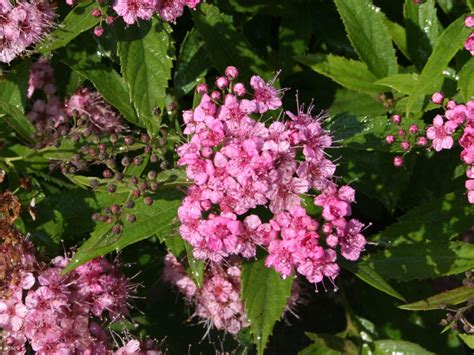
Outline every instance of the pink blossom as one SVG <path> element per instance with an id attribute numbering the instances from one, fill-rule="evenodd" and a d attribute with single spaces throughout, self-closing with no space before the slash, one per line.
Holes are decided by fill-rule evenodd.
<path id="1" fill-rule="evenodd" d="M 474 27 L 474 16 L 470 15 L 465 18 L 464 23 L 466 27 L 470 28 Z"/>
<path id="2" fill-rule="evenodd" d="M 274 110 L 282 106 L 282 102 L 278 95 L 278 91 L 270 84 L 265 83 L 265 81 L 261 77 L 253 75 L 251 79 L 250 84 L 254 91 L 254 102 L 256 106 L 256 111 L 259 113 L 264 113 L 269 110 Z"/>
<path id="3" fill-rule="evenodd" d="M 156 0 L 115 0 L 113 7 L 117 14 L 122 17 L 125 23 L 130 24 L 134 24 L 138 19 L 142 19 L 147 20 L 151 18 L 155 10 L 156 6 Z"/>
<path id="4" fill-rule="evenodd" d="M 474 33 L 471 33 L 467 39 L 466 40 L 464 44 L 464 48 L 468 51 L 469 51 L 472 56 L 474 56 Z"/>
<path id="5" fill-rule="evenodd" d="M 428 139 L 432 140 L 432 147 L 437 151 L 444 149 L 451 149 L 454 141 L 451 135 L 455 128 L 448 122 L 444 123 L 443 118 L 438 114 L 433 121 L 433 126 L 429 127 L 426 134 Z"/>
<path id="6" fill-rule="evenodd" d="M 444 94 L 441 92 L 436 92 L 432 95 L 431 99 L 433 103 L 438 104 L 442 104 L 444 99 Z"/>

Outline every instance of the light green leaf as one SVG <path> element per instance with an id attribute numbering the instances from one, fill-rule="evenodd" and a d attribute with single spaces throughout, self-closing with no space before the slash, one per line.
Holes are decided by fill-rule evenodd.
<path id="1" fill-rule="evenodd" d="M 311 54 L 306 56 L 298 56 L 294 57 L 295 60 L 308 66 L 317 72 L 330 78 L 339 84 L 349 89 L 361 92 L 369 93 L 373 94 L 381 91 L 382 88 L 374 84 L 377 79 L 367 68 L 367 67 L 363 62 L 357 61 L 334 55 Z"/>
<path id="2" fill-rule="evenodd" d="M 418 74 L 396 74 L 381 79 L 375 82 L 376 84 L 389 87 L 403 94 L 408 94 L 412 92 L 415 85 L 418 79 Z"/>
<path id="3" fill-rule="evenodd" d="M 154 113 L 157 107 L 163 112 L 165 105 L 166 89 L 171 76 L 172 62 L 174 58 L 174 44 L 171 34 L 171 26 L 155 17 L 150 21 L 140 23 L 140 26 L 124 27 L 118 27 L 118 53 L 120 60 L 122 74 L 129 88 L 130 98 L 136 109 L 140 123 L 154 136 L 160 127 L 160 118 Z"/>
<path id="4" fill-rule="evenodd" d="M 458 335 L 461 339 L 470 349 L 474 349 L 474 335 L 470 334 L 458 334 Z"/>
<path id="5" fill-rule="evenodd" d="M 459 235 L 470 228 L 474 219 L 474 208 L 469 204 L 465 195 L 451 193 L 414 208 L 410 210 L 395 223 L 390 225 L 384 230 L 375 236 L 375 240 L 392 245 L 398 245 L 402 243 L 415 243 L 427 240 L 438 241 L 446 241 L 452 237 Z"/>
<path id="6" fill-rule="evenodd" d="M 374 269 L 380 274 L 388 278 L 403 281 L 408 281 L 418 279 L 426 279 L 449 275 L 457 274 L 474 268 L 474 245 L 460 242 L 433 242 L 431 243 L 421 243 L 409 245 L 399 245 L 376 253 L 369 256 L 359 263 L 363 265 L 367 265 Z"/>
<path id="7" fill-rule="evenodd" d="M 474 287 L 463 286 L 447 291 L 446 291 L 422 300 L 415 302 L 398 306 L 400 308 L 406 310 L 424 310 L 422 311 L 441 309 L 441 306 L 456 305 L 464 302 L 469 299 L 474 298 Z"/>
<path id="8" fill-rule="evenodd" d="M 404 297 L 399 293 L 378 273 L 368 265 L 354 263 L 347 261 L 340 257 L 338 263 L 345 269 L 351 272 L 363 281 L 375 288 L 391 296 L 403 301 L 406 301 Z"/>
<path id="9" fill-rule="evenodd" d="M 380 9 L 375 7 L 370 0 L 335 0 L 336 5 L 343 21 L 349 38 L 354 48 L 362 60 L 366 63 L 368 68 L 376 77 L 381 78 L 397 73 L 397 62 L 389 33 L 384 21 L 384 16 L 380 13 Z"/>
<path id="10" fill-rule="evenodd" d="M 210 65 L 210 59 L 201 36 L 197 30 L 194 28 L 188 32 L 181 46 L 180 52 L 177 60 L 174 78 L 174 86 L 178 95 L 182 96 L 190 92 L 198 83 L 200 79 L 206 75 Z"/>
<path id="11" fill-rule="evenodd" d="M 242 288 L 241 292 L 251 329 L 257 349 L 258 354 L 262 355 L 275 324 L 280 318 L 284 310 L 291 292 L 293 281 L 293 276 L 284 280 L 275 270 L 266 267 L 264 263 L 264 258 L 250 262 L 244 262 L 243 269 L 241 278 Z"/>
<path id="12" fill-rule="evenodd" d="M 222 74 L 228 65 L 235 65 L 240 70 L 242 79 L 249 79 L 251 75 L 258 74 L 270 80 L 271 75 L 264 60 L 252 50 L 250 45 L 244 36 L 236 30 L 231 16 L 221 13 L 217 7 L 204 3 L 199 6 L 199 11 L 193 12 L 193 17 L 194 23 L 197 29 L 201 34 L 206 44 L 206 48 L 216 67 Z"/>
<path id="13" fill-rule="evenodd" d="M 421 70 L 429 57 L 437 41 L 439 30 L 438 21 L 436 11 L 435 0 L 430 0 L 426 1 L 421 4 L 416 4 L 411 0 L 406 0 L 404 6 L 404 13 L 407 42 L 407 47 L 410 54 L 410 57 L 417 68 Z"/>
<path id="14" fill-rule="evenodd" d="M 92 12 L 97 6 L 96 2 L 87 1 L 82 3 L 78 3 L 68 14 L 63 21 L 55 30 L 36 46 L 35 50 L 38 52 L 43 52 L 52 51 L 66 45 L 79 35 L 97 25 L 102 19 L 92 16 Z"/>
<path id="15" fill-rule="evenodd" d="M 469 34 L 469 29 L 464 26 L 464 17 L 460 16 L 456 21 L 452 22 L 448 28 L 439 36 L 437 43 L 431 55 L 423 69 L 420 75 L 417 83 L 408 99 L 406 109 L 407 113 L 411 112 L 413 106 L 421 95 L 430 94 L 430 89 L 443 73 L 451 60 L 455 55 L 463 46 L 465 40 Z"/>
<path id="16" fill-rule="evenodd" d="M 410 55 L 407 47 L 406 32 L 405 28 L 397 23 L 391 21 L 386 18 L 384 18 L 385 23 L 394 43 L 399 49 L 406 58 L 410 60 Z"/>
<path id="17" fill-rule="evenodd" d="M 137 115 L 130 101 L 129 92 L 124 79 L 112 68 L 102 64 L 92 61 L 85 61 L 79 62 L 69 59 L 63 59 L 62 61 L 72 69 L 85 78 L 90 81 L 101 94 L 106 101 L 120 111 L 127 120 L 128 121 L 134 124 L 140 125 Z"/>
<path id="18" fill-rule="evenodd" d="M 177 209 L 181 202 L 181 193 L 174 191 L 170 191 L 165 194 L 161 191 L 155 195 L 153 204 L 150 206 L 145 205 L 142 198 L 137 200 L 134 208 L 126 211 L 136 215 L 136 222 L 132 223 L 125 221 L 123 223 L 123 232 L 119 235 L 115 235 L 112 231 L 113 225 L 105 223 L 99 224 L 91 234 L 90 238 L 81 245 L 75 254 L 72 261 L 66 267 L 65 272 L 69 272 L 78 266 L 96 257 L 104 255 L 113 251 L 119 251 L 129 245 L 154 236 L 171 234 L 176 227 L 174 221 L 176 217 Z"/>
<path id="19" fill-rule="evenodd" d="M 399 340 L 392 340 L 388 339 L 386 340 L 378 340 L 373 343 L 374 349 L 373 355 L 392 355 L 396 354 L 405 355 L 435 355 L 428 351 L 417 344 L 405 341 Z"/>
<path id="20" fill-rule="evenodd" d="M 463 96 L 465 101 L 471 100 L 474 96 L 474 59 L 471 58 L 462 68 L 460 72 L 459 71 L 458 89 Z"/>

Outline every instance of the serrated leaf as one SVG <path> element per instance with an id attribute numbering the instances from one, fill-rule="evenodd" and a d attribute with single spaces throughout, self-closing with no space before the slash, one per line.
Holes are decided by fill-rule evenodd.
<path id="1" fill-rule="evenodd" d="M 412 92 L 415 85 L 418 79 L 418 74 L 396 74 L 381 79 L 375 82 L 376 84 L 389 87 L 403 94 L 408 94 Z"/>
<path id="2" fill-rule="evenodd" d="M 463 96 L 465 102 L 472 99 L 474 96 L 474 59 L 471 58 L 462 68 L 460 72 L 459 71 L 458 89 Z"/>
<path id="3" fill-rule="evenodd" d="M 425 279 L 457 274 L 474 268 L 474 245 L 460 242 L 433 242 L 431 243 L 422 243 L 407 245 L 399 245 L 371 255 L 361 261 L 361 265 L 367 265 L 374 269 L 380 274 L 388 278 L 403 281 L 407 281 L 419 279 Z"/>
<path id="4" fill-rule="evenodd" d="M 405 57 L 410 60 L 410 55 L 407 47 L 406 32 L 405 28 L 397 23 L 389 20 L 385 17 L 384 20 L 385 23 L 392 39 L 395 44 Z"/>
<path id="5" fill-rule="evenodd" d="M 55 30 L 36 46 L 35 50 L 38 52 L 43 52 L 52 51 L 66 45 L 79 35 L 97 25 L 102 20 L 100 18 L 92 16 L 92 12 L 97 6 L 96 2 L 87 1 L 82 3 L 78 3 L 68 14 Z"/>
<path id="6" fill-rule="evenodd" d="M 205 45 L 199 32 L 194 28 L 188 32 L 181 46 L 180 52 L 177 60 L 174 78 L 174 86 L 178 94 L 182 96 L 190 92 L 198 83 L 200 79 L 206 75 L 210 65 L 210 59 L 205 47 Z"/>
<path id="7" fill-rule="evenodd" d="M 64 58 L 62 61 L 81 76 L 90 81 L 101 94 L 106 101 L 113 106 L 131 123 L 141 126 L 134 108 L 130 102 L 130 95 L 126 84 L 123 78 L 112 68 L 97 62 L 91 61 L 85 61 L 77 62 L 73 60 Z"/>
<path id="8" fill-rule="evenodd" d="M 410 210 L 395 223 L 390 225 L 384 230 L 373 237 L 380 242 L 396 245 L 403 243 L 414 243 L 421 242 L 425 240 L 440 241 L 446 241 L 452 237 L 459 235 L 470 228 L 474 219 L 474 209 L 468 202 L 466 196 L 459 194 L 451 193 L 414 208 Z"/>
<path id="9" fill-rule="evenodd" d="M 133 224 L 124 220 L 122 233 L 118 236 L 112 232 L 112 224 L 103 223 L 99 224 L 91 234 L 88 240 L 83 243 L 79 248 L 71 261 L 65 269 L 65 272 L 69 272 L 78 266 L 96 257 L 105 255 L 113 251 L 119 251 L 129 245 L 154 236 L 171 234 L 176 227 L 174 221 L 176 217 L 177 209 L 181 202 L 181 193 L 177 191 L 170 191 L 166 193 L 160 192 L 154 195 L 154 203 L 150 206 L 145 205 L 142 198 L 137 200 L 134 208 L 126 211 L 132 213 L 136 216 L 136 220 Z"/>
<path id="10" fill-rule="evenodd" d="M 241 293 L 256 346 L 258 354 L 262 355 L 275 324 L 280 318 L 284 310 L 291 292 L 293 281 L 293 276 L 283 280 L 280 275 L 274 270 L 265 266 L 263 257 L 261 259 L 250 262 L 243 263 L 243 269 L 241 279 L 242 289 Z"/>
<path id="11" fill-rule="evenodd" d="M 398 306 L 400 308 L 406 310 L 420 310 L 424 311 L 431 310 L 441 309 L 441 306 L 454 305 L 462 303 L 469 299 L 474 298 L 474 287 L 462 286 L 448 291 L 446 291 L 422 300 L 415 302 Z"/>
<path id="12" fill-rule="evenodd" d="M 439 37 L 436 45 L 432 53 L 422 71 L 417 82 L 417 83 L 408 99 L 406 109 L 407 113 L 411 112 L 413 106 L 418 99 L 420 95 L 431 94 L 429 91 L 433 86 L 436 81 L 441 76 L 451 60 L 455 55 L 463 46 L 464 42 L 469 34 L 469 29 L 464 26 L 464 18 L 463 16 L 451 23 Z"/>
<path id="13" fill-rule="evenodd" d="M 35 129 L 27 117 L 23 114 L 22 110 L 13 105 L 6 102 L 0 100 L 0 114 L 3 114 L 4 116 L 0 118 L 3 120 L 14 130 L 26 141 L 30 143 L 34 143 L 33 138 L 35 131 Z"/>
<path id="14" fill-rule="evenodd" d="M 26 104 L 29 75 L 31 60 L 25 60 L 16 65 L 7 76 L 4 77 L 0 76 L 0 101 L 5 102 L 15 107 L 24 113 Z"/>
<path id="15" fill-rule="evenodd" d="M 351 272 L 363 281 L 375 288 L 391 296 L 403 301 L 406 301 L 404 297 L 399 293 L 378 273 L 368 265 L 353 263 L 340 258 L 338 262 L 343 268 Z"/>
<path id="16" fill-rule="evenodd" d="M 410 54 L 410 57 L 417 68 L 421 70 L 429 57 L 437 41 L 439 29 L 436 11 L 435 0 L 429 0 L 419 4 L 415 3 L 411 0 L 406 0 L 404 6 L 404 13 L 407 42 L 407 47 Z"/>
<path id="17" fill-rule="evenodd" d="M 165 104 L 166 90 L 171 76 L 172 62 L 174 58 L 174 43 L 171 36 L 171 26 L 155 17 L 150 21 L 143 22 L 138 26 L 127 27 L 117 26 L 117 33 L 118 45 L 117 49 L 120 60 L 122 74 L 128 86 L 131 100 L 138 114 L 139 120 L 144 127 L 154 136 L 160 127 L 160 118 L 154 113 L 157 107 L 163 112 Z"/>
<path id="18" fill-rule="evenodd" d="M 458 335 L 461 339 L 470 349 L 474 349 L 474 335 L 470 334 L 458 334 Z"/>
<path id="19" fill-rule="evenodd" d="M 221 13 L 217 7 L 204 3 L 199 6 L 200 11 L 193 12 L 193 20 L 197 29 L 201 34 L 206 44 L 206 48 L 216 67 L 223 74 L 226 67 L 230 65 L 234 65 L 240 70 L 241 76 L 245 79 L 249 79 L 251 75 L 257 74 L 269 79 L 271 75 L 264 60 L 253 51 L 249 43 L 243 35 L 236 30 L 231 16 Z"/>
<path id="20" fill-rule="evenodd" d="M 354 48 L 362 60 L 366 63 L 368 68 L 376 77 L 381 78 L 397 73 L 397 62 L 389 33 L 385 24 L 383 16 L 380 12 L 380 9 L 375 7 L 369 0 L 335 0 L 338 11 L 343 21 L 349 38 Z"/>
<path id="21" fill-rule="evenodd" d="M 374 84 L 377 79 L 367 68 L 367 67 L 363 62 L 357 61 L 334 55 L 314 54 L 304 56 L 298 56 L 294 57 L 295 60 L 308 66 L 317 72 L 330 78 L 342 86 L 352 90 L 373 94 L 381 91 L 382 88 Z"/>
<path id="22" fill-rule="evenodd" d="M 395 354 L 412 355 L 433 355 L 435 354 L 428 351 L 419 345 L 414 343 L 409 342 L 400 340 L 392 340 L 389 339 L 385 340 L 378 340 L 373 343 L 374 350 L 373 355 L 391 355 Z"/>

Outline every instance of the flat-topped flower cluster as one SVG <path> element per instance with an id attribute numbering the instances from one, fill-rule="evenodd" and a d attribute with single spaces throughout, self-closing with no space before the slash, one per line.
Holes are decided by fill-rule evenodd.
<path id="1" fill-rule="evenodd" d="M 184 133 L 190 137 L 188 142 L 178 148 L 179 164 L 185 166 L 188 178 L 194 182 L 178 211 L 181 236 L 192 245 L 194 257 L 218 263 L 233 255 L 249 258 L 255 257 L 259 245 L 267 250 L 266 265 L 273 268 L 285 278 L 296 271 L 316 285 L 326 277 L 333 281 L 339 273 L 336 249 L 339 245 L 343 258 L 357 260 L 366 243 L 362 234 L 363 224 L 351 217 L 351 203 L 355 201 L 355 191 L 349 186 L 338 186 L 334 179 L 336 167 L 324 151 L 332 145 L 332 137 L 321 127 L 323 115 L 312 116 L 311 108 L 305 113 L 301 107 L 296 113 L 282 110 L 281 92 L 258 76 L 253 76 L 250 81 L 251 92 L 243 83 L 235 82 L 239 71 L 234 67 L 227 67 L 225 76 L 219 77 L 216 82 L 218 90 L 210 92 L 204 84 L 197 89 L 203 98 L 195 109 L 182 113 L 186 124 Z M 310 195 L 314 204 L 322 209 L 320 222 L 308 215 L 302 201 L 302 194 Z M 271 217 L 262 221 L 266 209 L 271 212 Z M 271 122 L 267 127 L 263 121 L 264 117 Z M 273 111 L 278 119 L 269 116 Z"/>

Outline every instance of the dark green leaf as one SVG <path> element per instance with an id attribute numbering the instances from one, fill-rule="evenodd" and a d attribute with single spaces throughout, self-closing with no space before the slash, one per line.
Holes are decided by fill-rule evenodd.
<path id="1" fill-rule="evenodd" d="M 26 103 L 29 74 L 31 60 L 25 60 L 16 65 L 6 77 L 0 77 L 0 101 L 5 102 L 24 112 Z"/>
<path id="2" fill-rule="evenodd" d="M 163 112 L 165 104 L 166 90 L 171 76 L 172 62 L 174 58 L 174 44 L 171 34 L 171 27 L 155 17 L 151 21 L 143 22 L 138 26 L 126 27 L 118 26 L 118 53 L 120 60 L 122 74 L 129 88 L 130 98 L 136 109 L 140 123 L 147 128 L 150 133 L 155 135 L 160 126 L 160 118 L 154 113 L 157 107 Z"/>
<path id="3" fill-rule="evenodd" d="M 335 0 L 336 5 L 343 21 L 349 38 L 354 48 L 362 60 L 366 63 L 368 68 L 376 77 L 381 78 L 397 73 L 397 62 L 389 33 L 384 21 L 383 15 L 380 13 L 380 9 L 376 8 L 369 0 Z"/>
<path id="4" fill-rule="evenodd" d="M 464 302 L 469 299 L 474 298 L 474 287 L 462 286 L 448 291 L 446 291 L 422 300 L 415 302 L 398 306 L 400 308 L 406 310 L 423 310 L 423 311 L 440 309 L 444 306 L 452 305 L 456 305 Z"/>
<path id="5" fill-rule="evenodd" d="M 375 93 L 380 92 L 382 88 L 374 84 L 377 79 L 367 68 L 367 67 L 363 62 L 347 59 L 343 57 L 333 55 L 313 54 L 312 55 L 302 56 L 296 56 L 295 60 L 309 66 L 311 68 L 317 72 L 330 78 L 341 85 L 349 89 L 362 92 L 371 93 Z"/>
<path id="6" fill-rule="evenodd" d="M 470 59 L 462 68 L 460 72 L 459 71 L 458 89 L 463 96 L 465 101 L 471 100 L 474 95 L 474 59 Z"/>
<path id="7" fill-rule="evenodd" d="M 242 296 L 253 336 L 257 349 L 258 354 L 262 355 L 275 324 L 280 318 L 284 310 L 291 292 L 293 281 L 293 276 L 284 280 L 277 272 L 270 268 L 267 268 L 264 263 L 264 257 L 259 260 L 244 263 L 241 279 L 242 285 Z"/>
<path id="8" fill-rule="evenodd" d="M 0 100 L 0 114 L 4 115 L 2 118 L 0 115 L 0 119 L 2 119 L 26 141 L 30 143 L 34 143 L 33 138 L 35 131 L 35 129 L 27 117 L 23 113 L 20 109 L 13 105 L 6 102 Z"/>
<path id="9" fill-rule="evenodd" d="M 352 341 L 330 334 L 323 334 L 305 333 L 314 343 L 309 346 L 298 353 L 298 355 L 336 355 L 340 354 L 349 355 L 355 355 L 359 353 L 356 345 Z"/>
<path id="10" fill-rule="evenodd" d="M 270 80 L 271 74 L 268 69 L 264 60 L 253 51 L 250 45 L 244 36 L 236 30 L 231 16 L 221 13 L 218 8 L 212 5 L 204 3 L 200 5 L 200 12 L 193 12 L 193 18 L 196 28 L 201 34 L 206 44 L 206 48 L 215 65 L 220 72 L 224 73 L 225 68 L 230 65 L 234 65 L 240 70 L 241 76 L 245 79 L 249 79 L 252 74 L 259 74 Z"/>
<path id="11" fill-rule="evenodd" d="M 78 3 L 69 13 L 58 27 L 40 43 L 36 47 L 36 52 L 45 52 L 54 50 L 65 46 L 80 34 L 90 29 L 99 23 L 101 19 L 96 17 L 92 16 L 92 12 L 97 6 L 96 2 L 87 1 L 82 3 Z"/>
<path id="12" fill-rule="evenodd" d="M 431 243 L 421 243 L 409 245 L 399 245 L 371 255 L 363 260 L 360 264 L 370 266 L 383 276 L 401 281 L 406 281 L 418 279 L 425 279 L 460 273 L 470 269 L 474 268 L 474 245 L 460 242 L 435 242 Z"/>

